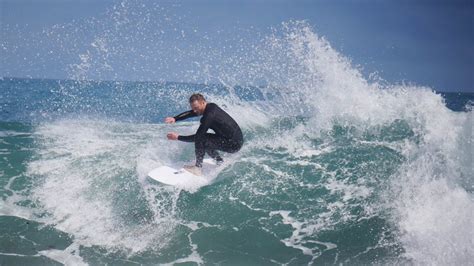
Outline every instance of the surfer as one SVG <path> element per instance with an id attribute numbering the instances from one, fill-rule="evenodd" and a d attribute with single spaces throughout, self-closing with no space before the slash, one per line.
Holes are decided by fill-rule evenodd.
<path id="1" fill-rule="evenodd" d="M 187 111 L 173 117 L 166 117 L 164 122 L 170 123 L 201 115 L 200 125 L 197 131 L 194 135 L 184 136 L 174 132 L 167 133 L 168 140 L 178 140 L 186 142 L 195 142 L 195 152 L 196 160 L 195 165 L 185 165 L 184 169 L 196 175 L 201 175 L 202 164 L 205 153 L 215 160 L 218 165 L 224 161 L 217 151 L 218 150 L 230 153 L 234 153 L 240 150 L 243 144 L 243 137 L 242 132 L 239 126 L 233 118 L 223 110 L 216 103 L 207 103 L 203 95 L 196 93 L 189 98 L 189 103 L 192 110 Z M 212 129 L 215 133 L 207 133 L 208 129 Z"/>

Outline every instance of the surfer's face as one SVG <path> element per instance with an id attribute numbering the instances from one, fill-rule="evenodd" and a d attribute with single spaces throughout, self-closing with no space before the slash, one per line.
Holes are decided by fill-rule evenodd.
<path id="1" fill-rule="evenodd" d="M 203 114 L 206 106 L 206 102 L 205 101 L 201 101 L 197 100 L 190 104 L 191 106 L 191 108 L 196 114 L 201 115 Z"/>

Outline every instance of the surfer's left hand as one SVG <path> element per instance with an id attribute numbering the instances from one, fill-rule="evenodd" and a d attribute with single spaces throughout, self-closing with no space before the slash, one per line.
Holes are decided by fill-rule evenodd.
<path id="1" fill-rule="evenodd" d="M 177 140 L 179 135 L 178 134 L 174 132 L 171 132 L 167 134 L 167 138 L 170 140 Z"/>

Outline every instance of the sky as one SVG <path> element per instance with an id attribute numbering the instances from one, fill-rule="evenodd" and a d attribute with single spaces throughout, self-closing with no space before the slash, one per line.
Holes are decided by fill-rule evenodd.
<path id="1" fill-rule="evenodd" d="M 305 20 L 319 36 L 323 36 L 340 53 L 360 68 L 366 77 L 373 73 L 392 83 L 410 83 L 430 87 L 440 91 L 455 91 L 474 92 L 474 1 L 453 0 L 393 1 L 364 0 L 354 1 L 306 1 L 300 0 L 248 1 L 212 0 L 163 1 L 21 0 L 0 0 L 0 20 L 1 26 L 0 45 L 0 77 L 75 78 L 86 72 L 94 79 L 149 80 L 185 81 L 186 77 L 180 75 L 182 69 L 192 65 L 197 57 L 175 54 L 176 49 L 185 50 L 197 44 L 223 54 L 235 54 L 237 47 L 228 44 L 243 38 L 251 41 L 270 34 L 284 22 L 292 20 Z"/>

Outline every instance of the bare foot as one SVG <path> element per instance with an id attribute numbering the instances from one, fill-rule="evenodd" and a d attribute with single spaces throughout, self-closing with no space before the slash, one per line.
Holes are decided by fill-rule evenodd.
<path id="1" fill-rule="evenodd" d="M 202 171 L 201 168 L 194 165 L 187 165 L 183 166 L 184 169 L 192 174 L 197 176 L 201 176 L 202 175 Z"/>

